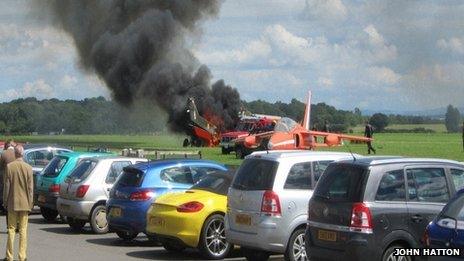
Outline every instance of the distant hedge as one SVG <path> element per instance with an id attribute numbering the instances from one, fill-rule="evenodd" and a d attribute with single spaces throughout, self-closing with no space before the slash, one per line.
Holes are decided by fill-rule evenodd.
<path id="1" fill-rule="evenodd" d="M 410 129 L 386 129 L 382 132 L 385 133 L 433 133 L 437 132 L 431 129 L 420 127 L 416 128 Z"/>

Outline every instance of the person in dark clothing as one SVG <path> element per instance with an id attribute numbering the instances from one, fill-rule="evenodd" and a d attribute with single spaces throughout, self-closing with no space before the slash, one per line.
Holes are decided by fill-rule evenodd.
<path id="1" fill-rule="evenodd" d="M 15 160 L 14 148 L 15 144 L 13 140 L 8 140 L 4 143 L 4 147 L 3 150 L 0 154 L 0 190 L 1 194 L 3 194 L 5 175 L 7 169 L 7 165 Z M 0 198 L 2 205 L 0 209 L 3 213 L 5 210 L 3 207 L 3 202 Z"/>
<path id="2" fill-rule="evenodd" d="M 367 120 L 365 127 L 365 129 L 364 136 L 368 138 L 372 138 L 373 137 L 373 133 L 374 129 L 372 125 L 371 126 Z M 371 150 L 374 154 L 376 154 L 376 150 L 372 147 L 371 141 L 368 141 L 367 144 L 368 150 L 368 154 L 371 154 Z"/>
<path id="3" fill-rule="evenodd" d="M 322 131 L 325 132 L 330 132 L 330 129 L 329 124 L 327 120 L 325 120 L 324 125 Z"/>

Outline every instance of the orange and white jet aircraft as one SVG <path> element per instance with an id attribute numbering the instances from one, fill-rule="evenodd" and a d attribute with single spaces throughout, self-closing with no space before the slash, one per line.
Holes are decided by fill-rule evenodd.
<path id="1" fill-rule="evenodd" d="M 284 117 L 277 121 L 274 130 L 260 133 L 236 139 L 235 142 L 236 154 L 239 159 L 254 151 L 261 150 L 292 150 L 297 149 L 308 150 L 312 150 L 318 147 L 327 147 L 343 145 L 343 140 L 358 142 L 367 142 L 372 140 L 371 138 L 327 132 L 316 131 L 310 130 L 311 91 L 309 91 L 303 122 L 301 125 L 289 118 Z M 319 143 L 317 137 L 322 137 L 319 139 L 324 141 Z"/>

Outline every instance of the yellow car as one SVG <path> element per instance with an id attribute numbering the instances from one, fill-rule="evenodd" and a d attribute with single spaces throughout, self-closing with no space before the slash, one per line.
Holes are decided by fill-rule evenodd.
<path id="1" fill-rule="evenodd" d="M 216 172 L 207 175 L 187 191 L 180 193 L 172 193 L 163 195 L 156 199 L 147 212 L 147 226 L 146 230 L 147 234 L 157 237 L 166 250 L 174 252 L 182 251 L 185 247 L 198 248 L 204 257 L 210 259 L 221 259 L 227 256 L 233 246 L 226 241 L 224 227 L 224 216 L 226 212 L 227 196 L 227 192 L 233 177 L 232 173 L 221 172 Z"/>

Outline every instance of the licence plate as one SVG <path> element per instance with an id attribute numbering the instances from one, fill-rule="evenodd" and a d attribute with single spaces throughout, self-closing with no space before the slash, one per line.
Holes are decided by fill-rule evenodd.
<path id="1" fill-rule="evenodd" d="M 151 217 L 150 219 L 150 223 L 155 226 L 160 226 L 158 227 L 164 226 L 165 222 L 163 218 L 157 217 Z"/>
<path id="2" fill-rule="evenodd" d="M 116 207 L 112 207 L 110 210 L 109 215 L 115 217 L 120 217 L 121 215 L 121 208 Z"/>
<path id="3" fill-rule="evenodd" d="M 336 241 L 337 235 L 337 233 L 335 232 L 323 230 L 318 230 L 318 239 L 321 240 L 328 241 L 332 241 L 332 242 Z"/>
<path id="4" fill-rule="evenodd" d="M 251 216 L 244 214 L 237 214 L 235 217 L 235 221 L 237 224 L 246 225 L 250 226 L 251 224 Z"/>
<path id="5" fill-rule="evenodd" d="M 46 201 L 46 197 L 43 195 L 39 195 L 38 198 L 38 202 L 45 203 Z"/>

